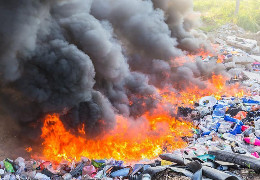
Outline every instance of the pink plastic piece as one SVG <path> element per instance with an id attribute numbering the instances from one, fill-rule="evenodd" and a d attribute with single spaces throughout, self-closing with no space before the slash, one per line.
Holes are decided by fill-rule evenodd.
<path id="1" fill-rule="evenodd" d="M 256 139 L 255 140 L 254 146 L 255 145 L 256 146 L 260 146 L 260 140 Z"/>
<path id="2" fill-rule="evenodd" d="M 253 152 L 255 153 L 250 154 L 257 158 L 259 158 L 260 157 L 258 153 L 257 152 Z"/>
<path id="3" fill-rule="evenodd" d="M 259 140 L 256 138 L 251 138 L 247 137 L 243 139 L 245 140 L 244 141 L 249 144 L 252 144 L 256 146 L 260 146 L 260 140 Z"/>
<path id="4" fill-rule="evenodd" d="M 87 174 L 92 177 L 94 177 L 96 174 L 96 170 L 94 166 L 92 164 L 91 166 L 87 166 L 83 167 L 82 174 L 83 176 Z"/>
<path id="5" fill-rule="evenodd" d="M 247 130 L 250 126 L 244 125 L 243 125 L 241 129 L 243 131 Z"/>
<path id="6" fill-rule="evenodd" d="M 246 143 L 251 144 L 253 143 L 249 140 L 252 138 L 246 137 L 245 136 L 244 140 Z"/>

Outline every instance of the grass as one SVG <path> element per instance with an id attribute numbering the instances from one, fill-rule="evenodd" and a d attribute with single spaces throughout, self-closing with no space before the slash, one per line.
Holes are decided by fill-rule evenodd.
<path id="1" fill-rule="evenodd" d="M 260 31 L 260 0 L 240 0 L 240 7 L 238 15 L 235 16 L 235 14 L 236 0 L 194 0 L 194 7 L 195 11 L 197 11 L 201 12 L 201 17 L 204 24 L 201 29 L 205 31 L 211 31 L 226 23 L 234 23 L 248 31 L 255 32 Z"/>

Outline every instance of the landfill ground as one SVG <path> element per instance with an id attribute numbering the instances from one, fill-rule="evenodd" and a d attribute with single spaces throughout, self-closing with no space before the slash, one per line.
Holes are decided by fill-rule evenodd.
<path id="1" fill-rule="evenodd" d="M 8 121 L 0 121 L 0 166 L 0 173 L 1 179 L 39 179 L 43 180 L 54 179 L 112 179 L 147 180 L 151 179 L 156 180 L 190 180 L 212 179 L 223 180 L 221 179 L 238 180 L 242 179 L 249 180 L 260 180 L 260 72 L 260 54 L 258 41 L 246 39 L 252 37 L 250 35 L 244 36 L 245 32 L 240 28 L 233 25 L 225 25 L 211 35 L 214 36 L 213 43 L 219 45 L 220 53 L 225 57 L 222 63 L 225 65 L 227 72 L 231 75 L 230 83 L 239 83 L 245 87 L 251 94 L 250 96 L 238 98 L 234 97 L 222 97 L 218 100 L 212 96 L 202 97 L 195 108 L 186 107 L 179 107 L 178 115 L 192 120 L 196 127 L 192 138 L 183 137 L 188 144 L 186 148 L 177 150 L 171 153 L 162 154 L 155 160 L 151 163 L 146 164 L 142 163 L 129 166 L 121 161 L 111 160 L 92 160 L 84 157 L 80 162 L 60 163 L 55 169 L 52 162 L 47 161 L 30 159 L 28 154 L 21 145 L 21 140 L 17 133 L 19 134 L 19 126 L 11 119 Z M 215 58 L 213 57 L 208 57 L 204 59 L 205 63 Z M 0 114 L 0 119 L 5 118 L 4 114 Z M 6 130 L 5 126 L 12 127 Z M 21 157 L 17 158 L 18 153 Z"/>
<path id="2" fill-rule="evenodd" d="M 16 127 L 16 123 L 13 123 L 11 119 L 9 120 L 11 121 L 2 121 L 3 118 L 6 118 L 6 116 L 0 115 L 0 153 L 0 158 L 3 159 L 7 157 L 14 158 L 16 157 L 14 155 L 18 153 L 18 150 L 17 153 L 11 152 L 17 150 L 18 147 L 19 149 L 19 137 L 17 137 L 16 133 L 18 129 L 17 128 L 19 127 Z M 4 128 L 6 127 L 14 127 L 12 128 Z M 12 151 L 9 150 L 12 149 Z"/>

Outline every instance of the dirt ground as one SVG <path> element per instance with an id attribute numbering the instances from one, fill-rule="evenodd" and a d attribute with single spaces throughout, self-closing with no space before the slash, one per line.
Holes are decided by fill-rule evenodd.
<path id="1" fill-rule="evenodd" d="M 25 145 L 23 145 L 22 140 L 22 139 L 19 134 L 19 126 L 9 115 L 4 112 L 4 110 L 0 108 L 0 160 L 2 160 L 6 158 L 10 158 L 12 159 L 16 158 L 20 156 L 24 157 L 28 157 L 28 153 L 25 150 Z"/>

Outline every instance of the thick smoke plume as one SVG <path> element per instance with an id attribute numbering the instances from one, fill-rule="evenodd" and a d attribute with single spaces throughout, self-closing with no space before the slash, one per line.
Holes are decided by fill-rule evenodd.
<path id="1" fill-rule="evenodd" d="M 131 117 L 139 117 L 146 111 L 155 107 L 157 94 L 156 87 L 163 87 L 169 83 L 173 84 L 178 88 L 184 88 L 183 81 L 188 81 L 204 86 L 199 77 L 207 77 L 213 72 L 219 72 L 222 68 L 203 64 L 199 62 L 189 64 L 182 67 L 173 69 L 170 65 L 170 60 L 179 56 L 183 56 L 189 51 L 197 51 L 204 43 L 201 34 L 192 29 L 198 26 L 199 22 L 198 16 L 193 10 L 192 0 L 66 0 L 18 0 L 0 1 L 0 98 L 1 106 L 5 106 L 20 123 L 29 123 L 37 120 L 48 113 L 59 113 L 63 115 L 62 119 L 68 127 L 77 127 L 80 123 L 85 123 L 86 133 L 93 136 L 102 131 L 114 126 L 116 113 Z"/>

